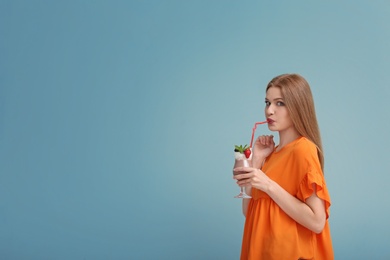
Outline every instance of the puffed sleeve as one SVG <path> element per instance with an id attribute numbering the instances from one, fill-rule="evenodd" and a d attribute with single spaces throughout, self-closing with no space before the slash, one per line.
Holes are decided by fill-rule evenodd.
<path id="1" fill-rule="evenodd" d="M 331 203 L 330 197 L 326 184 L 324 176 L 320 170 L 316 169 L 309 169 L 307 173 L 306 173 L 299 186 L 297 194 L 297 198 L 301 200 L 302 201 L 306 201 L 306 199 L 310 197 L 313 193 L 314 192 L 312 184 L 315 184 L 316 188 L 316 193 L 318 197 L 322 199 L 325 203 L 326 215 L 327 219 L 329 216 L 329 210 Z"/>

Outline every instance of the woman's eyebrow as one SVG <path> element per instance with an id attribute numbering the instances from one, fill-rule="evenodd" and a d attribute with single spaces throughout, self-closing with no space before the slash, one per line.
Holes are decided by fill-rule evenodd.
<path id="1" fill-rule="evenodd" d="M 283 102 L 283 98 L 276 98 L 272 100 L 275 101 L 282 100 Z M 269 101 L 269 99 L 265 98 L 266 101 Z"/>

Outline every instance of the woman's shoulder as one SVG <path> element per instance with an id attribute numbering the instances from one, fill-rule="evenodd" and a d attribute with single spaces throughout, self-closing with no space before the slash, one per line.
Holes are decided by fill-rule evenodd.
<path id="1" fill-rule="evenodd" d="M 295 144 L 293 147 L 294 152 L 302 153 L 306 154 L 315 153 L 316 155 L 317 151 L 317 148 L 315 144 L 307 138 L 302 136 L 303 137 L 301 137 L 297 139 Z"/>
<path id="2" fill-rule="evenodd" d="M 302 173 L 306 174 L 309 170 L 314 168 L 315 169 L 320 173 L 321 169 L 320 163 L 318 157 L 317 148 L 315 144 L 307 138 L 303 137 L 300 137 L 296 142 L 292 151 L 291 152 L 292 159 L 295 161 L 296 166 L 301 168 L 302 169 Z"/>

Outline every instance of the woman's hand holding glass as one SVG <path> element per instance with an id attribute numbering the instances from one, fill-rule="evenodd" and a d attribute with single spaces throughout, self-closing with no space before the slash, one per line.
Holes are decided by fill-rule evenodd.
<path id="1" fill-rule="evenodd" d="M 238 175 L 233 176 L 235 177 L 233 178 L 237 180 L 237 184 L 241 187 L 253 187 L 257 189 L 267 193 L 267 192 L 272 181 L 264 172 L 259 169 L 251 167 L 241 167 L 234 169 L 240 172 L 242 173 Z"/>
<path id="2" fill-rule="evenodd" d="M 271 181 L 269 177 L 262 171 L 260 169 L 265 159 L 274 151 L 275 145 L 272 135 L 262 135 L 257 138 L 252 148 L 252 167 L 241 167 L 234 169 L 242 174 L 233 176 L 237 180 L 237 184 L 241 187 L 254 187 L 265 192 L 268 188 Z"/>

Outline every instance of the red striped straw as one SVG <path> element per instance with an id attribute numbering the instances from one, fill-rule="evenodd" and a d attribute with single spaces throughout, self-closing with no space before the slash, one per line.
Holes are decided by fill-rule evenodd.
<path id="1" fill-rule="evenodd" d="M 253 141 L 254 137 L 254 134 L 258 125 L 264 124 L 268 122 L 269 121 L 262 121 L 264 122 L 259 122 L 255 123 L 255 124 L 252 130 L 252 136 L 250 144 L 250 148 L 252 148 Z"/>

